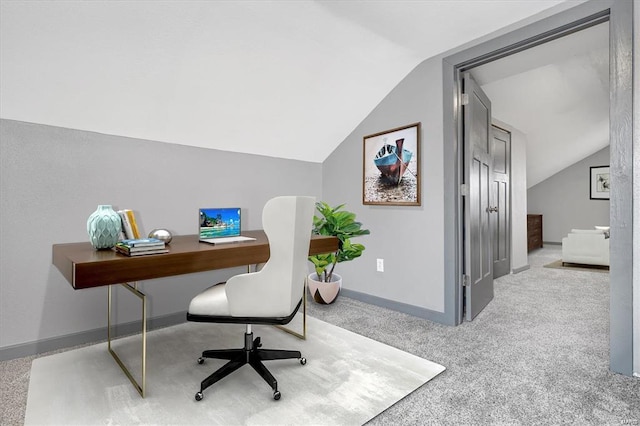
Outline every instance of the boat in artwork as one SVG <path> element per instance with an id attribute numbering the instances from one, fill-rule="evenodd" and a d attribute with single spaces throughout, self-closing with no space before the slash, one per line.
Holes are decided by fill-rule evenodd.
<path id="1" fill-rule="evenodd" d="M 394 185 L 399 185 L 404 174 L 412 157 L 413 153 L 408 150 L 403 148 L 404 138 L 396 140 L 396 146 L 386 144 L 379 150 L 374 159 L 374 162 L 384 178 L 390 183 Z"/>

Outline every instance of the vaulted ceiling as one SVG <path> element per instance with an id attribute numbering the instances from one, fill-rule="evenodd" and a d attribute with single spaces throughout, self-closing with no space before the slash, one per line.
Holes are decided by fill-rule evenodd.
<path id="1" fill-rule="evenodd" d="M 603 23 L 476 68 L 472 73 L 492 102 L 492 116 L 524 132 L 527 139 L 527 186 L 532 186 L 609 145 L 609 23 Z"/>
<path id="2" fill-rule="evenodd" d="M 439 1 L 322 1 L 60 1 L 2 1 L 0 17 L 0 116 L 5 118 L 187 145 L 318 162 L 323 161 L 369 113 L 418 63 L 563 2 L 559 0 L 499 1 L 481 0 Z M 552 117 L 546 117 L 537 124 L 509 115 L 512 106 L 501 112 L 502 98 L 518 99 L 533 110 L 532 97 L 541 91 L 528 89 L 521 77 L 504 74 L 486 78 L 482 84 L 494 100 L 496 116 L 537 135 L 534 140 L 549 139 L 542 134 Z M 561 69 L 549 62 L 561 86 L 546 85 L 545 95 L 563 97 L 561 91 L 578 77 L 586 79 L 577 66 Z M 565 99 L 559 118 L 569 121 L 574 104 Z M 528 78 L 546 79 L 530 69 Z M 530 119 L 543 110 L 525 111 Z M 566 134 L 558 134 L 554 141 L 562 140 Z M 551 109 L 549 101 L 541 109 Z"/>

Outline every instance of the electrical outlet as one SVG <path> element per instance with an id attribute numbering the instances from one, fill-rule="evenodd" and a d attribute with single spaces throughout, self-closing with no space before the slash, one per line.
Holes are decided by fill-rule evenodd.
<path id="1" fill-rule="evenodd" d="M 384 272 L 384 259 L 377 259 L 377 271 L 380 272 Z"/>

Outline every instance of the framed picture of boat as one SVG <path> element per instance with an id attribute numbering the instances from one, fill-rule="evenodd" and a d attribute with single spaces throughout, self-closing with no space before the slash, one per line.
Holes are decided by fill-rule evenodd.
<path id="1" fill-rule="evenodd" d="M 420 122 L 370 135 L 363 137 L 363 205 L 394 205 L 417 206 L 421 205 L 419 172 L 420 174 L 420 155 L 419 151 L 420 131 Z"/>

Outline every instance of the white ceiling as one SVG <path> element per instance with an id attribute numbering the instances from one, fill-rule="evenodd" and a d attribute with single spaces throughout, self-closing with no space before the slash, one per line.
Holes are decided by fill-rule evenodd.
<path id="1" fill-rule="evenodd" d="M 609 145 L 609 23 L 604 23 L 482 66 L 470 71 L 492 102 L 492 116 L 522 131 L 527 136 L 527 186 L 530 187 Z"/>
<path id="2" fill-rule="evenodd" d="M 0 117 L 19 120 L 187 145 L 318 162 L 322 162 L 367 115 L 419 62 L 555 5 L 561 1 L 269 1 L 80 1 L 50 2 L 2 0 L 0 19 Z M 493 116 L 527 134 L 527 174 L 529 187 L 608 145 L 608 23 L 600 25 L 472 70 L 476 78 L 493 102 Z"/>
<path id="3" fill-rule="evenodd" d="M 5 118 L 188 145 L 319 162 L 323 161 L 366 116 L 419 62 L 559 4 L 560 0 L 495 1 L 485 0 L 431 1 L 427 0 L 331 1 L 10 1 L 2 0 L 0 18 L 0 117 Z"/>

